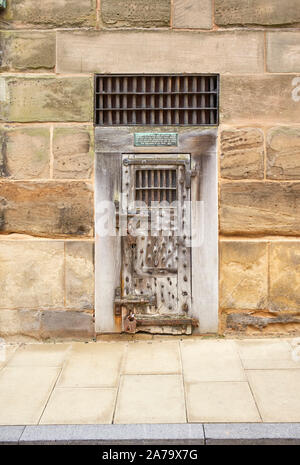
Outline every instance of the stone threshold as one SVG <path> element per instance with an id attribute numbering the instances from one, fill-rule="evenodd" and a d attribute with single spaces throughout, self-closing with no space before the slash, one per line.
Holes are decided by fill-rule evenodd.
<path id="1" fill-rule="evenodd" d="M 207 424 L 195 423 L 193 424 L 153 424 L 109 425 L 47 425 L 25 426 L 0 426 L 0 445 L 125 445 L 241 445 L 254 444 L 269 445 L 300 445 L 300 423 L 213 423 Z"/>

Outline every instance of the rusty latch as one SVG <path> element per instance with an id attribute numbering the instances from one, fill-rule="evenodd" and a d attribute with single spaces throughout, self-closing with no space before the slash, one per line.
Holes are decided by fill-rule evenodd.
<path id="1" fill-rule="evenodd" d="M 114 308 L 115 314 L 116 315 L 121 315 L 122 311 L 122 307 L 129 308 L 127 309 L 132 310 L 137 306 L 141 306 L 148 305 L 155 306 L 156 304 L 156 297 L 154 296 L 137 295 L 131 296 L 121 297 L 121 289 L 117 288 L 115 292 Z"/>

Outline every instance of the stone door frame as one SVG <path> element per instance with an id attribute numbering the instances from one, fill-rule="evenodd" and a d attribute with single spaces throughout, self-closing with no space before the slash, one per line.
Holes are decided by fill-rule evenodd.
<path id="1" fill-rule="evenodd" d="M 192 248 L 192 307 L 191 316 L 199 320 L 199 327 L 195 329 L 193 333 L 216 333 L 218 329 L 218 287 L 219 283 L 218 260 L 218 173 L 217 150 L 217 128 L 173 127 L 152 126 L 147 128 L 137 127 L 95 127 L 95 329 L 96 333 L 116 333 L 121 332 L 121 324 L 120 317 L 114 315 L 113 305 L 115 294 L 115 289 L 120 286 L 121 262 L 121 238 L 117 236 L 100 237 L 99 227 L 97 223 L 99 216 L 99 206 L 102 201 L 118 202 L 121 189 L 121 161 L 123 153 L 186 153 L 191 155 L 191 168 L 199 174 L 193 179 L 191 187 L 191 199 L 197 201 L 202 201 L 203 209 L 203 215 L 192 215 L 192 227 L 203 229 L 203 239 L 200 246 Z M 134 132 L 178 132 L 178 147 L 134 147 Z"/>

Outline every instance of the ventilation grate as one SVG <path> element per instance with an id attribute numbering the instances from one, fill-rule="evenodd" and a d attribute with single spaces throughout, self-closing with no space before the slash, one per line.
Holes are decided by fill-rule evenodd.
<path id="1" fill-rule="evenodd" d="M 176 75 L 96 75 L 95 90 L 95 124 L 107 126 L 152 125 L 218 125 L 218 75 L 186 75 L 182 76 Z"/>
<path id="2" fill-rule="evenodd" d="M 177 174 L 176 169 L 136 169 L 135 184 L 135 200 L 145 202 L 148 206 L 153 201 L 161 202 L 162 201 L 166 201 L 170 203 L 177 199 Z"/>

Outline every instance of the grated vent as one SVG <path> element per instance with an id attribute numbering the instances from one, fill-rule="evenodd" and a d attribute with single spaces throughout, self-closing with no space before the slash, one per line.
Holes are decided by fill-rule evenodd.
<path id="1" fill-rule="evenodd" d="M 96 75 L 95 88 L 95 124 L 107 126 L 152 125 L 218 125 L 218 75 L 102 75 Z"/>

